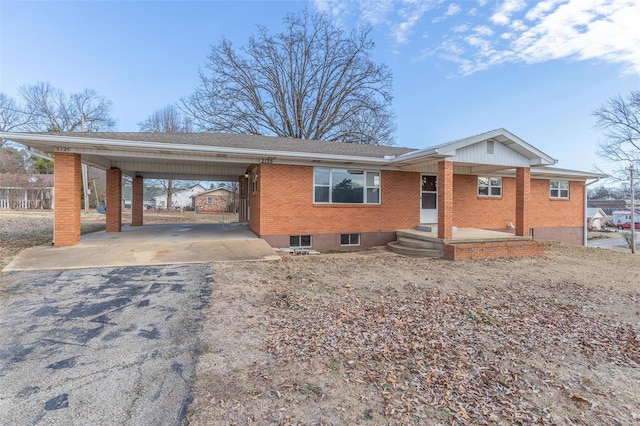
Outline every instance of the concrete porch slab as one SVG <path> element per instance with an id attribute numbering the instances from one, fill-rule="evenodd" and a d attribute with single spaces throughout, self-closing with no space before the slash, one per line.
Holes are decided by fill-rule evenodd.
<path id="1" fill-rule="evenodd" d="M 397 234 L 427 241 L 441 242 L 445 244 L 472 243 L 497 242 L 516 241 L 532 241 L 531 237 L 516 236 L 511 233 L 473 228 L 456 228 L 453 232 L 453 239 L 439 239 L 436 232 L 427 232 L 414 229 L 402 229 L 397 231 Z"/>
<path id="2" fill-rule="evenodd" d="M 84 235 L 78 245 L 66 247 L 40 246 L 30 248 L 23 251 L 4 268 L 3 272 L 24 270 L 61 269 L 75 269 L 99 267 L 133 266 L 240 261 L 274 260 L 279 259 L 273 248 L 241 224 L 179 224 L 146 225 L 139 227 L 123 226 L 122 232 L 114 233 L 100 232 Z"/>

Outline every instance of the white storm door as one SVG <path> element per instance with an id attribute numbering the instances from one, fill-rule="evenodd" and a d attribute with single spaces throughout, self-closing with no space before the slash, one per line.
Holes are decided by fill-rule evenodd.
<path id="1" fill-rule="evenodd" d="M 437 209 L 437 176 L 429 175 L 421 175 L 421 202 L 420 221 L 421 223 L 436 224 L 438 216 Z"/>

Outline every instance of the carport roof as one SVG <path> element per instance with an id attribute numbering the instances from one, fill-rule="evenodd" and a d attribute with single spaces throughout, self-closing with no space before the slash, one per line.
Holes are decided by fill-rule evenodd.
<path id="1" fill-rule="evenodd" d="M 467 157 L 468 168 L 461 162 L 456 173 L 466 174 L 498 172 L 507 175 L 513 173 L 515 167 L 525 165 L 532 167 L 532 173 L 544 176 L 564 176 L 576 179 L 586 179 L 604 177 L 599 174 L 549 168 L 556 160 L 504 129 L 500 128 L 474 136 L 422 149 L 296 139 L 269 136 L 223 133 L 82 132 L 64 133 L 0 133 L 0 137 L 18 142 L 48 153 L 61 152 L 71 152 L 81 154 L 83 162 L 105 169 L 115 167 L 121 169 L 125 175 L 158 178 L 221 180 L 234 180 L 245 172 L 249 165 L 263 163 L 307 165 L 331 167 L 372 167 L 391 170 L 434 172 L 438 161 L 447 158 L 455 162 L 460 161 L 457 154 L 468 148 L 490 140 L 505 146 L 517 161 L 506 160 L 501 163 L 482 163 L 481 157 L 470 163 Z"/>

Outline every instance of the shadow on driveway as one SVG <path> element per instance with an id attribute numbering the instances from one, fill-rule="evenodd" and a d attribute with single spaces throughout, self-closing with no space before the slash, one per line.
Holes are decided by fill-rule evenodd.
<path id="1" fill-rule="evenodd" d="M 182 423 L 191 398 L 190 390 L 195 370 L 195 361 L 198 351 L 198 333 L 210 293 L 212 264 L 190 264 L 186 265 L 137 266 L 53 271 L 49 270 L 12 272 L 3 275 L 0 291 L 0 424 L 94 424 L 173 425 Z"/>

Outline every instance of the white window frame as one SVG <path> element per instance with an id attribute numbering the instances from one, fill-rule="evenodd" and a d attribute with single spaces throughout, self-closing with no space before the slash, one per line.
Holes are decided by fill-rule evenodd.
<path id="1" fill-rule="evenodd" d="M 312 195 L 314 204 L 329 204 L 346 205 L 353 204 L 358 205 L 362 204 L 377 205 L 381 204 L 382 199 L 381 188 L 381 171 L 377 170 L 351 169 L 316 167 L 314 169 L 314 178 Z M 349 203 L 333 202 L 332 198 L 333 190 L 333 171 L 349 171 L 363 174 L 363 185 L 362 189 L 363 193 L 363 203 Z M 329 183 L 328 185 L 316 183 L 316 171 L 320 170 L 328 171 L 329 177 Z M 328 201 L 316 201 L 316 188 L 321 188 L 328 188 Z M 377 190 L 377 201 L 369 201 L 368 190 Z M 374 185 L 369 185 L 367 184 L 369 176 L 373 177 Z M 375 183 L 377 180 L 377 186 Z"/>
<path id="2" fill-rule="evenodd" d="M 553 179 L 555 180 L 550 180 L 550 190 L 549 194 L 550 198 L 555 199 L 569 199 L 570 195 L 570 184 L 569 180 Z M 562 188 L 562 184 L 566 184 L 566 188 Z M 556 187 L 554 189 L 554 182 Z M 567 195 L 563 195 L 564 192 Z M 555 196 L 554 194 L 555 191 Z"/>
<path id="3" fill-rule="evenodd" d="M 207 196 L 206 199 L 206 204 L 208 205 L 212 205 L 213 203 L 213 197 L 211 196 Z"/>
<path id="4" fill-rule="evenodd" d="M 298 235 L 289 235 L 290 243 L 289 247 L 292 248 L 311 248 L 312 246 L 312 235 L 306 234 L 302 234 Z M 302 239 L 308 237 L 309 239 L 309 245 L 303 245 L 302 243 Z M 293 238 L 297 238 L 298 242 L 298 244 L 291 244 Z"/>
<path id="5" fill-rule="evenodd" d="M 341 237 L 340 244 L 342 246 L 360 246 L 361 244 L 361 234 L 357 233 L 348 233 L 344 234 L 341 234 L 340 239 Z M 342 241 L 344 237 L 347 237 L 348 241 L 348 243 L 343 243 Z"/>
<path id="6" fill-rule="evenodd" d="M 498 176 L 477 176 L 477 195 L 480 197 L 491 197 L 498 198 L 503 196 L 503 178 Z M 487 194 L 481 194 L 481 188 L 487 188 Z M 486 179 L 488 184 L 481 184 L 480 179 Z M 499 188 L 499 194 L 493 194 L 493 189 L 496 189 Z M 495 185 L 492 180 L 499 180 L 499 185 Z"/>

